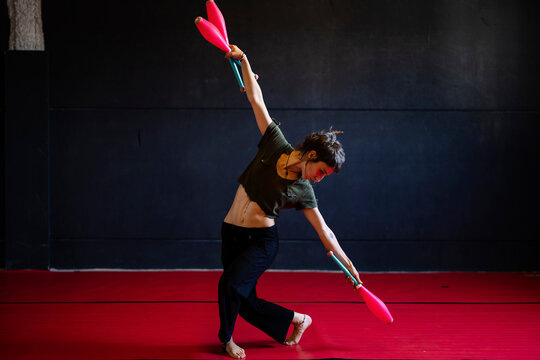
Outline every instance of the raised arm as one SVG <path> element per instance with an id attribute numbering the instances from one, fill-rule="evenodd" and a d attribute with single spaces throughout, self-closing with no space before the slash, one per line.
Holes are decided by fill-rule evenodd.
<path id="1" fill-rule="evenodd" d="M 341 247 L 337 239 L 331 229 L 327 225 L 318 208 L 310 208 L 301 210 L 316 231 L 326 249 L 333 252 L 347 268 L 358 282 L 360 284 L 362 284 L 358 273 L 350 259 L 347 256 Z M 353 279 L 349 279 L 349 282 L 354 285 Z"/>
<path id="2" fill-rule="evenodd" d="M 264 101 L 261 89 L 250 66 L 248 59 L 244 52 L 234 45 L 230 45 L 231 51 L 224 56 L 227 58 L 232 57 L 237 60 L 240 60 L 242 65 L 242 75 L 246 93 L 253 110 L 261 134 L 264 134 L 268 126 L 272 121 L 265 104 Z"/>

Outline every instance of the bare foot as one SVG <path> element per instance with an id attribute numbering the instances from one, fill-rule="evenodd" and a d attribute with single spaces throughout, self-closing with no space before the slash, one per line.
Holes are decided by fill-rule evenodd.
<path id="1" fill-rule="evenodd" d="M 294 326 L 294 329 L 291 335 L 285 340 L 284 344 L 289 346 L 298 344 L 305 330 L 312 324 L 312 320 L 310 316 L 305 314 L 301 314 L 295 313 L 294 317 L 292 322 Z"/>
<path id="2" fill-rule="evenodd" d="M 225 344 L 225 345 L 224 349 L 226 354 L 232 358 L 237 359 L 242 359 L 246 357 L 244 349 L 243 349 L 234 343 L 234 342 L 231 337 L 231 340 Z"/>

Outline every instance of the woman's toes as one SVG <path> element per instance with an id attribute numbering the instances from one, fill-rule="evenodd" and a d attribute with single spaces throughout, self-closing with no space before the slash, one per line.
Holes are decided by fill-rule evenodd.
<path id="1" fill-rule="evenodd" d="M 238 359 L 242 359 L 246 357 L 244 349 L 243 349 L 237 345 L 233 342 L 229 342 L 226 346 L 226 352 L 231 358 Z"/>

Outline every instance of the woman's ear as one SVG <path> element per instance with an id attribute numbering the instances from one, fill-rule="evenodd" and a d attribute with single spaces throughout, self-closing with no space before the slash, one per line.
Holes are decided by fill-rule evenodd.
<path id="1" fill-rule="evenodd" d="M 317 154 L 315 150 L 311 150 L 308 154 L 308 158 L 309 160 L 313 160 L 317 158 Z"/>

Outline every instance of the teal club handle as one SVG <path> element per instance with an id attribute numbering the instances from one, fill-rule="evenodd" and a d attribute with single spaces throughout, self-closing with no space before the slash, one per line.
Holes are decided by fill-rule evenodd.
<path id="1" fill-rule="evenodd" d="M 341 262 L 333 253 L 332 251 L 329 251 L 328 254 L 336 263 L 347 276 L 352 278 L 354 282 L 355 286 L 355 287 L 359 285 L 357 280 Z"/>
<path id="2" fill-rule="evenodd" d="M 231 58 L 233 57 L 229 57 L 228 59 L 231 66 L 234 74 L 240 87 L 240 88 L 244 88 L 244 85 L 240 74 L 238 70 L 237 66 L 241 66 L 240 61 L 238 61 Z"/>

